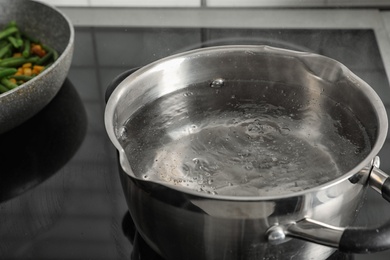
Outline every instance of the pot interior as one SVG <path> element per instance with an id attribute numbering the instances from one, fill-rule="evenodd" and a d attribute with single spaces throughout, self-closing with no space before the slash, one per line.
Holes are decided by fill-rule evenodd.
<path id="1" fill-rule="evenodd" d="M 369 86 L 336 61 L 317 55 L 263 47 L 235 46 L 237 47 L 211 48 L 187 53 L 160 61 L 140 70 L 121 83 L 115 97 L 116 138 L 126 155 L 130 168 L 126 172 L 138 178 L 182 187 L 201 192 L 230 196 L 272 196 L 297 192 L 323 185 L 348 173 L 369 157 L 378 139 L 384 110 L 379 99 Z"/>

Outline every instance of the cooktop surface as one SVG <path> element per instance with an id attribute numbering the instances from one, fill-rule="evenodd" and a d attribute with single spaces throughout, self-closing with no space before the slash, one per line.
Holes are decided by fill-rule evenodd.
<path id="1" fill-rule="evenodd" d="M 143 258 L 137 254 L 143 250 L 153 255 L 141 242 L 129 215 L 119 178 L 116 151 L 107 136 L 104 125 L 105 91 L 109 83 L 118 75 L 124 71 L 145 65 L 160 58 L 183 51 L 215 45 L 236 44 L 261 44 L 321 54 L 338 60 L 373 87 L 380 96 L 390 114 L 390 88 L 374 31 L 369 29 L 276 29 L 204 28 L 182 28 L 86 27 L 76 26 L 75 51 L 69 74 L 59 93 L 50 104 L 28 122 L 0 136 L 0 259 L 153 259 L 150 255 Z M 381 197 L 369 189 L 366 201 L 359 214 L 356 225 L 371 226 L 385 222 L 390 214 L 390 207 Z M 390 253 L 383 252 L 370 255 L 353 255 L 353 259 L 388 259 Z M 378 156 L 384 158 L 390 157 L 390 146 L 387 141 Z M 382 171 L 390 172 L 390 160 L 383 159 L 381 166 Z"/>

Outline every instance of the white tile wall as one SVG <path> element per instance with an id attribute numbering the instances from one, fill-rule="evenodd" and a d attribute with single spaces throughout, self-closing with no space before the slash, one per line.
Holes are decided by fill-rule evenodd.
<path id="1" fill-rule="evenodd" d="M 344 7 L 373 6 L 390 6 L 390 1 L 388 0 L 339 0 L 206 0 L 206 5 L 210 7 L 337 7 L 339 6 Z"/>
<path id="2" fill-rule="evenodd" d="M 105 0 L 90 0 L 91 6 L 115 6 L 122 7 L 120 6 L 127 7 L 200 7 L 201 3 L 201 0 L 113 0 L 109 1 Z"/>
<path id="3" fill-rule="evenodd" d="M 302 0 L 298 1 L 284 0 L 239 0 L 241 1 L 233 0 L 207 0 L 207 6 L 214 7 L 263 7 L 284 6 L 292 6 L 308 4 L 308 2 L 323 2 L 323 0 Z"/>
<path id="4" fill-rule="evenodd" d="M 355 6 L 370 6 L 374 7 L 379 6 L 390 6 L 390 0 L 353 0 L 355 1 L 347 0 L 39 0 L 57 6 L 71 6 L 112 7 L 199 7 L 203 4 L 208 7 L 318 7 L 341 6 L 351 7 Z"/>
<path id="5" fill-rule="evenodd" d="M 89 6 L 89 0 L 38 0 L 42 2 L 43 2 L 56 6 Z"/>
<path id="6" fill-rule="evenodd" d="M 39 0 L 56 6 L 74 6 L 81 7 L 79 6 L 100 7 L 201 7 L 201 0 Z"/>

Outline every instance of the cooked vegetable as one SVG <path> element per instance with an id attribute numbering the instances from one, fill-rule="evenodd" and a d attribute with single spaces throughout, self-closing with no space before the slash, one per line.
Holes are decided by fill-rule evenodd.
<path id="1" fill-rule="evenodd" d="M 24 47 L 22 53 L 23 57 L 28 58 L 30 55 L 30 47 L 31 49 L 30 41 L 29 39 L 25 39 L 24 43 Z"/>
<path id="2" fill-rule="evenodd" d="M 4 93 L 8 91 L 9 89 L 4 86 L 5 85 L 0 84 L 0 93 Z"/>
<path id="3" fill-rule="evenodd" d="M 49 52 L 46 54 L 37 61 L 36 64 L 40 65 L 47 64 L 47 62 L 52 59 L 53 59 L 53 52 Z"/>
<path id="4" fill-rule="evenodd" d="M 39 61 L 39 57 L 35 56 L 33 57 L 27 58 L 27 59 L 23 57 L 13 57 L 7 58 L 0 60 L 0 67 L 17 67 L 21 66 L 26 63 L 35 63 Z"/>
<path id="5" fill-rule="evenodd" d="M 0 93 L 3 93 L 18 86 L 30 80 L 43 71 L 55 61 L 58 57 L 58 52 L 49 46 L 42 44 L 39 40 L 35 39 L 19 30 L 16 21 L 12 21 L 0 31 Z"/>
<path id="6" fill-rule="evenodd" d="M 5 69 L 0 69 L 0 78 L 2 78 L 15 74 L 17 71 L 17 69 L 13 68 L 3 68 Z"/>
<path id="7" fill-rule="evenodd" d="M 50 47 L 45 45 L 42 45 L 42 46 L 44 49 L 45 50 L 49 53 L 52 53 L 53 54 L 53 58 L 55 61 L 58 57 L 58 52 Z"/>
<path id="8" fill-rule="evenodd" d="M 9 79 L 8 79 L 5 77 L 3 77 L 0 81 L 0 83 L 10 90 L 16 88 L 18 85 L 14 82 Z"/>
<path id="9" fill-rule="evenodd" d="M 8 36 L 10 37 L 7 37 L 8 41 L 12 44 L 14 48 L 20 48 L 23 44 L 23 40 L 21 39 L 16 38 L 12 36 Z"/>
<path id="10" fill-rule="evenodd" d="M 2 39 L 17 32 L 18 32 L 18 28 L 15 26 L 11 26 L 5 29 L 0 32 L 0 39 Z"/>
<path id="11" fill-rule="evenodd" d="M 11 49 L 12 45 L 9 43 L 8 43 L 0 49 L 0 58 L 1 58 L 7 54 Z"/>
<path id="12" fill-rule="evenodd" d="M 24 81 L 24 82 L 29 80 L 33 78 L 33 76 L 21 75 L 14 75 L 11 77 L 17 81 Z"/>

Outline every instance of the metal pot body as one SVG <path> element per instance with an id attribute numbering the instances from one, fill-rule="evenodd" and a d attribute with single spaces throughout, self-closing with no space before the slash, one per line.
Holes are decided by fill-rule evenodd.
<path id="1" fill-rule="evenodd" d="M 263 46 L 224 46 L 192 51 L 163 59 L 138 70 L 122 81 L 115 90 L 108 101 L 105 114 L 105 122 L 108 135 L 119 152 L 122 184 L 131 214 L 140 233 L 149 245 L 167 259 L 205 259 L 325 259 L 334 252 L 333 248 L 294 238 L 274 239 L 278 233 L 269 232 L 270 228 L 277 226 L 287 226 L 306 218 L 343 228 L 352 224 L 361 203 L 371 170 L 372 162 L 384 143 L 387 131 L 387 118 L 383 104 L 374 91 L 364 82 L 337 61 L 315 54 L 303 53 Z M 158 98 L 193 84 L 205 83 L 217 88 L 222 86 L 225 81 L 270 82 L 270 88 L 260 89 L 256 96 L 267 96 L 270 103 L 282 105 L 291 111 L 306 105 L 315 112 L 325 112 L 332 116 L 339 116 L 341 127 L 339 132 L 358 143 L 363 141 L 355 127 L 344 115 L 345 110 L 352 111 L 356 115 L 366 131 L 371 147 L 370 152 L 359 161 L 351 165 L 350 169 L 340 176 L 328 182 L 303 191 L 271 196 L 226 196 L 201 193 L 176 185 L 144 180 L 133 171 L 128 157 L 133 155 L 125 151 L 125 140 L 126 134 L 122 127 L 130 117 L 140 108 Z M 302 229 L 311 230 L 311 224 L 300 226 L 299 232 L 287 230 L 279 235 L 292 233 L 292 237 L 299 237 Z M 338 238 L 332 239 L 332 232 L 325 232 L 325 242 L 330 236 L 328 245 L 337 247 Z M 354 151 L 342 151 L 339 159 L 353 158 Z M 324 97 L 332 98 L 336 107 L 324 102 Z M 321 129 L 322 122 L 318 122 L 317 128 Z M 353 155 L 343 158 L 344 153 Z M 270 94 L 264 91 L 275 91 Z M 315 238 L 310 240 L 316 242 Z"/>
<path id="2" fill-rule="evenodd" d="M 336 249 L 297 239 L 287 239 L 284 243 L 273 245 L 268 242 L 267 231 L 270 227 L 276 224 L 284 224 L 299 220 L 307 216 L 332 225 L 344 227 L 352 224 L 361 204 L 365 189 L 365 182 L 368 176 L 364 172 L 358 183 L 353 184 L 348 179 L 328 189 L 314 191 L 303 195 L 271 200 L 251 201 L 217 200 L 183 193 L 157 184 L 153 185 L 135 179 L 121 171 L 121 178 L 130 213 L 141 235 L 152 248 L 166 259 L 196 260 L 200 259 L 215 260 L 220 259 L 229 260 L 244 259 L 248 260 L 267 259 L 327 259 Z"/>

